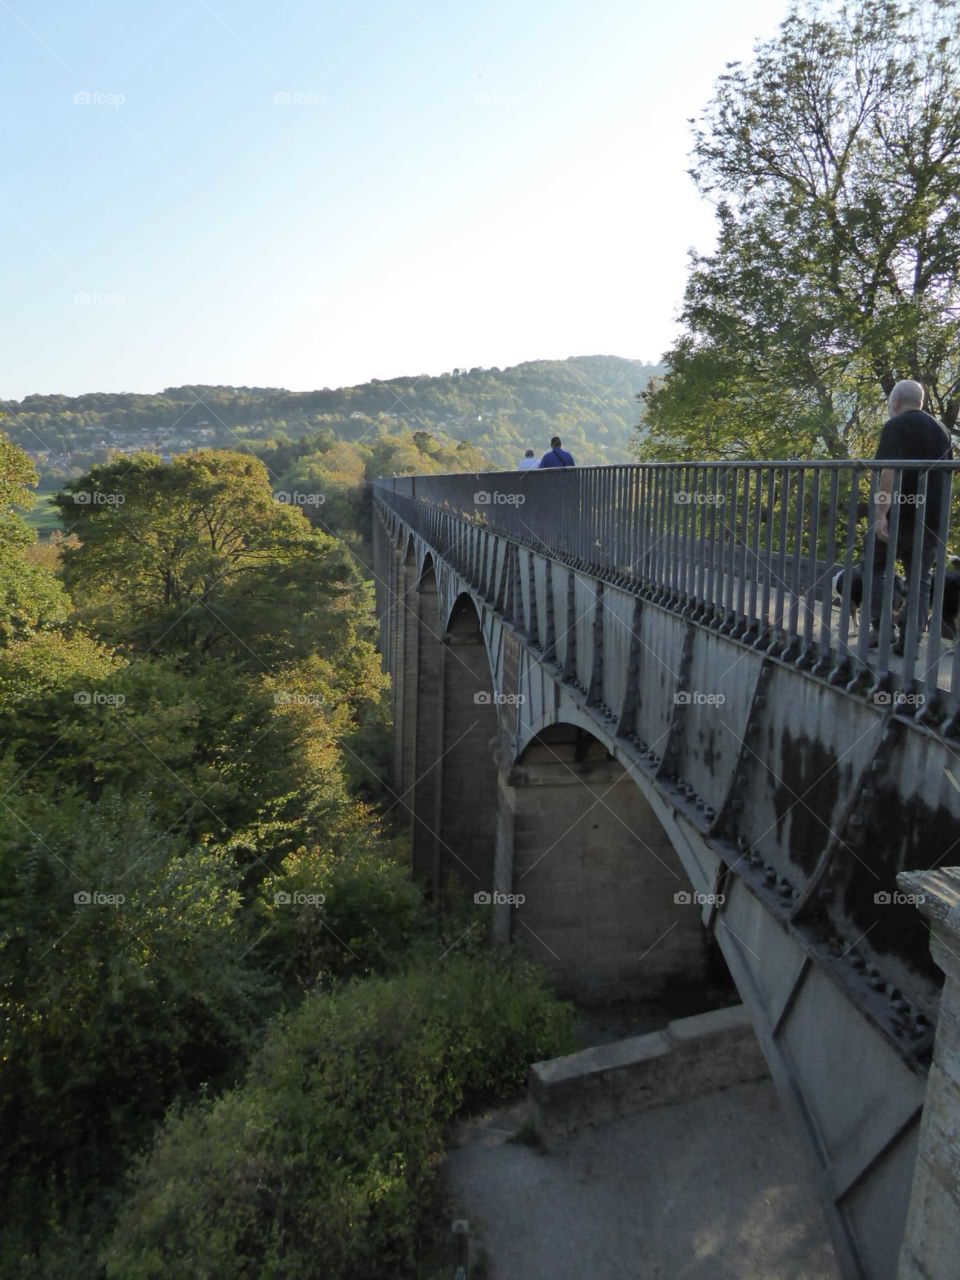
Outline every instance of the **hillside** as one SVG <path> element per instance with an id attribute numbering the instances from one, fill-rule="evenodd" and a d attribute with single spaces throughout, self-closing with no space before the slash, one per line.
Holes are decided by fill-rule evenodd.
<path id="1" fill-rule="evenodd" d="M 554 432 L 561 435 L 582 464 L 628 460 L 628 442 L 638 417 L 637 394 L 659 368 L 611 355 L 527 362 L 507 369 L 456 369 L 445 375 L 375 380 L 353 387 L 299 393 L 273 388 L 189 386 L 170 388 L 158 394 L 91 393 L 80 396 L 32 395 L 21 401 L 0 401 L 0 423 L 11 438 L 34 457 L 43 476 L 55 480 L 76 475 L 94 462 L 105 461 L 110 452 L 149 448 L 166 456 L 197 447 L 236 447 L 240 443 L 290 439 L 322 431 L 347 442 L 425 430 L 446 442 L 471 444 L 494 466 L 513 466 L 528 446 L 542 452 Z"/>

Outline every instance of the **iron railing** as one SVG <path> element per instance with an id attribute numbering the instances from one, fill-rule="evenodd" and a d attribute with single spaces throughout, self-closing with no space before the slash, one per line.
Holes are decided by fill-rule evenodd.
<path id="1" fill-rule="evenodd" d="M 400 515 L 442 554 L 461 545 L 464 525 L 489 530 L 570 566 L 642 595 L 827 680 L 865 691 L 945 733 L 960 733 L 960 644 L 960 562 L 950 554 L 959 488 L 952 479 L 960 463 L 901 462 L 894 469 L 888 540 L 907 556 L 896 574 L 873 575 L 885 556 L 874 513 L 884 463 L 823 461 L 653 464 L 386 478 L 374 482 L 375 497 Z M 925 528 L 931 572 L 923 575 L 923 538 L 909 534 Z M 880 612 L 874 638 L 868 620 Z M 924 598 L 932 577 L 930 605 Z"/>

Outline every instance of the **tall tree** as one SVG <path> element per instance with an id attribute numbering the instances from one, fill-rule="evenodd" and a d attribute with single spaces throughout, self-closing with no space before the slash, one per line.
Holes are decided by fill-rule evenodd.
<path id="1" fill-rule="evenodd" d="M 299 508 L 275 500 L 265 465 L 249 455 L 200 449 L 164 463 L 156 455 L 142 454 L 97 466 L 58 495 L 57 502 L 80 539 L 63 553 L 63 575 L 76 600 L 85 602 L 80 613 L 103 639 L 147 651 L 170 651 L 225 656 L 259 671 L 310 654 L 322 640 L 343 632 L 349 599 L 360 589 L 345 554 L 333 538 L 313 530 Z"/>
<path id="2" fill-rule="evenodd" d="M 890 0 L 863 0 L 859 5 L 794 7 L 773 40 L 757 44 L 751 65 L 730 64 L 718 81 L 713 99 L 695 126 L 692 175 L 702 193 L 716 201 L 718 233 L 714 252 L 693 256 L 682 310 L 683 334 L 665 359 L 671 371 L 643 393 L 644 416 L 638 448 L 647 457 L 851 456 L 867 451 L 883 414 L 883 400 L 899 377 L 921 380 L 935 412 L 955 431 L 960 413 L 960 16 L 951 0 L 925 0 L 903 6 Z"/>

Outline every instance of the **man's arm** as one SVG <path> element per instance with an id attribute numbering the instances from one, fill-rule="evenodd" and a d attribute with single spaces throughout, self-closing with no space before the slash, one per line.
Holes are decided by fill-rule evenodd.
<path id="1" fill-rule="evenodd" d="M 892 502 L 892 495 L 894 479 L 894 469 L 885 467 L 881 472 L 877 491 L 875 495 L 876 517 L 876 536 L 883 542 L 887 542 L 889 538 L 889 513 Z"/>
<path id="2" fill-rule="evenodd" d="M 885 544 L 889 539 L 889 514 L 891 505 L 894 479 L 894 471 L 892 467 L 886 466 L 881 470 L 874 499 L 876 511 L 876 537 Z M 881 432 L 875 457 L 875 461 L 894 462 L 904 457 L 904 443 L 902 426 L 896 417 L 886 422 Z"/>

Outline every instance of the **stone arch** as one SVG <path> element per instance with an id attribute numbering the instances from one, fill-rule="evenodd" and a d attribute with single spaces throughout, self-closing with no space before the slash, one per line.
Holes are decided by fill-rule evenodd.
<path id="1" fill-rule="evenodd" d="M 702 922 L 702 908 L 694 900 L 689 880 L 667 832 L 623 765 L 585 727 L 565 721 L 549 724 L 530 737 L 508 774 L 505 798 L 511 811 L 509 840 L 501 827 L 497 867 L 497 887 L 501 894 L 523 895 L 522 904 L 500 903 L 497 936 L 510 938 L 547 967 L 559 992 L 589 1006 L 631 1001 L 666 1007 L 671 1016 L 735 1000 L 735 991 L 717 946 Z"/>

